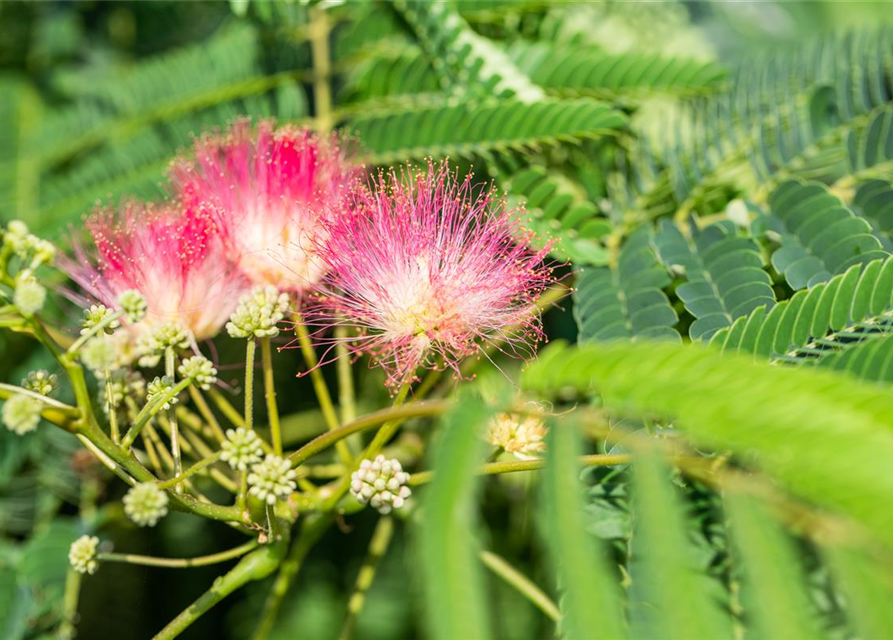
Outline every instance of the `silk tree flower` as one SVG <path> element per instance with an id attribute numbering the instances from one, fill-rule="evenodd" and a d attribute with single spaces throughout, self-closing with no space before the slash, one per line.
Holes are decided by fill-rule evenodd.
<path id="1" fill-rule="evenodd" d="M 64 265 L 72 277 L 89 294 L 109 307 L 117 308 L 120 295 L 127 297 L 137 290 L 145 298 L 145 315 L 139 322 L 127 324 L 139 337 L 152 327 L 172 323 L 182 326 L 197 340 L 214 337 L 227 321 L 246 285 L 245 279 L 228 259 L 216 213 L 209 205 L 185 209 L 175 203 L 151 204 L 128 201 L 117 211 L 107 209 L 99 211 L 85 221 L 95 247 L 95 258 L 91 259 L 83 247 L 75 245 L 76 260 L 66 260 Z M 127 312 L 131 320 L 140 317 Z"/>
<path id="2" fill-rule="evenodd" d="M 328 273 L 324 283 L 325 294 L 318 297 L 318 308 L 307 316 L 314 325 L 353 324 L 359 334 L 346 340 L 355 352 L 367 352 L 386 370 L 391 388 L 413 380 L 419 367 L 449 366 L 457 370 L 461 360 L 477 352 L 483 343 L 502 344 L 508 354 L 526 354 L 541 334 L 538 317 L 530 308 L 545 288 L 554 281 L 552 267 L 544 262 L 548 248 L 533 252 L 527 245 L 530 236 L 521 227 L 518 212 L 508 209 L 505 200 L 495 198 L 493 192 L 473 188 L 470 175 L 460 182 L 445 162 L 438 167 L 430 165 L 407 180 L 393 172 L 380 176 L 371 190 L 358 191 L 343 214 L 327 222 L 328 240 L 319 250 Z"/>
<path id="3" fill-rule="evenodd" d="M 180 159 L 173 164 L 170 174 L 180 199 L 190 207 L 210 203 L 218 210 L 228 249 L 237 258 L 240 268 L 254 284 L 273 286 L 280 290 L 293 291 L 306 290 L 321 278 L 324 266 L 314 252 L 324 230 L 321 219 L 326 212 L 337 211 L 337 205 L 357 179 L 359 169 L 349 164 L 347 154 L 335 138 L 322 138 L 305 129 L 287 125 L 276 130 L 272 121 L 261 121 L 255 129 L 248 119 L 238 119 L 223 133 L 206 134 L 195 141 L 195 160 Z"/>

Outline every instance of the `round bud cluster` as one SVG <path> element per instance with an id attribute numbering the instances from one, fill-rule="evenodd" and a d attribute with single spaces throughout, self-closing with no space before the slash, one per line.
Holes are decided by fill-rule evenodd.
<path id="1" fill-rule="evenodd" d="M 352 474 L 350 490 L 351 494 L 362 504 L 368 503 L 382 514 L 388 514 L 394 509 L 400 509 L 411 494 L 410 488 L 406 486 L 409 480 L 409 474 L 403 471 L 400 462 L 395 459 L 388 459 L 379 454 L 374 460 L 365 459 L 361 461 L 359 469 Z"/>
<path id="2" fill-rule="evenodd" d="M 158 521 L 168 513 L 168 505 L 169 499 L 167 494 L 153 482 L 145 482 L 134 486 L 126 493 L 123 499 L 125 513 L 133 522 L 142 527 L 147 526 L 151 527 L 156 525 Z"/>
<path id="3" fill-rule="evenodd" d="M 288 308 L 288 294 L 279 292 L 274 286 L 257 286 L 249 293 L 244 295 L 240 298 L 236 309 L 226 326 L 229 336 L 236 338 L 255 338 L 273 337 L 278 335 L 277 323 L 283 319 Z"/>
<path id="4" fill-rule="evenodd" d="M 94 536 L 83 535 L 77 539 L 71 544 L 68 556 L 72 568 L 77 572 L 83 574 L 94 574 L 98 568 L 99 564 L 97 558 L 97 548 L 100 540 Z"/>
<path id="5" fill-rule="evenodd" d="M 36 370 L 28 373 L 27 377 L 23 379 L 21 385 L 24 389 L 32 391 L 41 395 L 48 396 L 58 387 L 58 379 L 55 374 L 51 374 L 45 370 Z"/>
<path id="6" fill-rule="evenodd" d="M 31 260 L 27 267 L 32 270 L 43 264 L 50 264 L 54 259 L 56 250 L 53 244 L 34 235 L 29 233 L 26 225 L 22 221 L 14 220 L 9 223 L 3 237 L 3 245 L 9 248 L 24 261 Z"/>
<path id="7" fill-rule="evenodd" d="M 221 460 L 228 463 L 234 470 L 245 471 L 252 465 L 261 462 L 263 455 L 263 447 L 260 439 L 254 431 L 240 427 L 236 429 L 227 429 L 226 437 L 221 446 Z"/>
<path id="8" fill-rule="evenodd" d="M 489 442 L 520 459 L 526 460 L 535 459 L 545 451 L 545 439 L 547 428 L 543 421 L 535 417 L 508 413 L 495 415 L 489 426 L 488 438 Z"/>
<path id="9" fill-rule="evenodd" d="M 192 379 L 196 385 L 207 391 L 217 380 L 217 370 L 209 360 L 203 356 L 198 355 L 183 360 L 178 370 L 182 377 Z"/>
<path id="10" fill-rule="evenodd" d="M 37 313 L 43 308 L 46 298 L 46 289 L 41 285 L 27 272 L 17 280 L 15 291 L 13 297 L 13 302 L 23 316 L 30 317 Z"/>
<path id="11" fill-rule="evenodd" d="M 168 376 L 154 378 L 148 385 L 147 390 L 147 403 L 151 403 L 155 398 L 167 392 L 173 388 L 173 383 Z M 159 408 L 159 410 L 166 410 L 179 401 L 175 395 L 166 400 Z"/>
<path id="12" fill-rule="evenodd" d="M 36 429 L 41 417 L 41 411 L 44 404 L 39 400 L 28 395 L 16 394 L 4 402 L 0 416 L 5 427 L 18 435 L 23 435 Z"/>
<path id="13" fill-rule="evenodd" d="M 84 310 L 84 319 L 82 323 L 81 335 L 87 335 L 95 332 L 98 326 L 102 325 L 104 333 L 109 334 L 113 333 L 114 329 L 118 328 L 121 324 L 116 320 L 109 320 L 114 315 L 114 311 L 101 304 L 97 305 L 92 305 L 87 309 Z"/>
<path id="14" fill-rule="evenodd" d="M 81 348 L 80 355 L 82 362 L 98 376 L 104 376 L 106 371 L 110 370 L 116 367 L 118 354 L 117 348 L 114 342 L 105 336 L 100 336 L 91 339 Z"/>
<path id="15" fill-rule="evenodd" d="M 297 473 L 292 468 L 289 460 L 273 455 L 268 455 L 263 461 L 252 466 L 251 471 L 247 478 L 250 493 L 271 506 L 279 499 L 287 499 L 296 488 L 295 480 Z"/>
<path id="16" fill-rule="evenodd" d="M 144 296 L 138 291 L 134 289 L 129 289 L 122 292 L 118 298 L 118 304 L 120 308 L 125 314 L 128 322 L 133 323 L 139 322 L 145 317 L 147 309 L 147 302 Z"/>
<path id="17" fill-rule="evenodd" d="M 148 339 L 148 345 L 152 351 L 163 351 L 168 348 L 177 349 L 181 349 L 186 348 L 189 344 L 189 336 L 185 329 L 179 324 L 171 322 L 167 322 L 154 327 L 147 337 Z"/>

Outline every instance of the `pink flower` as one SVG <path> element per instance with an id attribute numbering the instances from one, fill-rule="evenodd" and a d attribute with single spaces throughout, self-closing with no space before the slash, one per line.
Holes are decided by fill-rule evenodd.
<path id="1" fill-rule="evenodd" d="M 349 339 L 355 351 L 368 352 L 386 369 L 391 387 L 413 380 L 419 367 L 436 368 L 440 355 L 446 365 L 456 368 L 462 359 L 477 352 L 482 341 L 505 342 L 510 352 L 526 352 L 541 332 L 537 316 L 530 307 L 553 279 L 550 266 L 543 262 L 548 250 L 530 251 L 515 212 L 508 210 L 505 201 L 471 187 L 471 175 L 459 182 L 445 163 L 436 169 L 430 163 L 426 171 L 405 182 L 394 173 L 379 177 L 374 190 L 357 192 L 345 213 L 327 222 L 328 240 L 319 253 L 329 273 L 325 281 L 327 294 L 318 298 L 319 307 L 307 315 L 317 325 L 352 324 L 359 328 L 359 336 Z"/>
<path id="2" fill-rule="evenodd" d="M 321 278 L 324 267 L 314 252 L 324 228 L 320 219 L 324 211 L 337 211 L 337 204 L 356 179 L 358 169 L 349 165 L 335 138 L 322 139 L 305 129 L 288 126 L 275 130 L 272 121 L 261 121 L 254 131 L 248 119 L 238 119 L 225 134 L 209 134 L 195 140 L 195 162 L 181 159 L 172 166 L 171 176 L 181 200 L 189 206 L 208 202 L 218 208 L 228 250 L 235 255 L 240 267 L 253 283 L 274 286 L 281 290 L 301 290 L 309 288 Z"/>
<path id="3" fill-rule="evenodd" d="M 116 308 L 118 296 L 125 290 L 136 289 L 146 297 L 147 315 L 140 325 L 149 326 L 166 322 L 177 322 L 192 333 L 197 341 L 216 335 L 228 319 L 247 283 L 239 272 L 227 259 L 214 212 L 210 207 L 197 207 L 184 212 L 174 203 L 152 204 L 130 201 L 123 204 L 118 213 L 110 209 L 100 210 L 88 219 L 86 225 L 96 249 L 96 259 L 91 261 L 82 247 L 76 246 L 77 262 L 69 261 L 67 266 L 72 278 L 90 294 L 108 306 Z"/>

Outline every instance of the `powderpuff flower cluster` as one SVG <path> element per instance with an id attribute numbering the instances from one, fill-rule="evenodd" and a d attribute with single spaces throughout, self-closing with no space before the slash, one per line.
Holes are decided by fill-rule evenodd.
<path id="1" fill-rule="evenodd" d="M 146 302 L 145 319 L 128 325 L 139 335 L 160 324 L 176 324 L 186 329 L 196 341 L 215 336 L 231 316 L 241 295 L 251 290 L 252 285 L 272 285 L 281 290 L 304 290 L 320 277 L 322 268 L 313 252 L 324 230 L 321 216 L 338 212 L 340 200 L 358 173 L 335 139 L 324 139 L 304 129 L 287 126 L 277 130 L 269 120 L 253 128 L 247 119 L 239 119 L 225 133 L 214 132 L 195 140 L 194 159 L 180 158 L 171 165 L 172 199 L 159 205 L 128 201 L 117 210 L 104 209 L 87 218 L 86 227 L 93 241 L 93 252 L 76 245 L 76 260 L 67 260 L 65 266 L 89 296 L 112 308 L 122 293 L 133 289 L 143 294 Z"/>
<path id="2" fill-rule="evenodd" d="M 343 214 L 328 221 L 328 240 L 318 251 L 327 271 L 325 292 L 313 321 L 322 325 L 349 324 L 356 328 L 356 336 L 347 339 L 355 351 L 369 353 L 386 369 L 392 388 L 411 381 L 419 367 L 449 366 L 457 369 L 459 361 L 477 352 L 482 343 L 505 344 L 507 352 L 522 353 L 541 332 L 535 314 L 530 313 L 532 304 L 553 280 L 551 267 L 544 262 L 548 249 L 530 251 L 516 213 L 490 191 L 474 189 L 471 175 L 459 181 L 445 163 L 437 167 L 429 163 L 427 170 L 409 176 L 390 173 L 379 177 L 373 189 L 356 192 L 349 208 Z"/>
<path id="3" fill-rule="evenodd" d="M 544 261 L 549 249 L 531 250 L 517 213 L 490 190 L 474 188 L 471 175 L 460 180 L 445 163 L 420 170 L 383 173 L 366 188 L 358 185 L 357 172 L 338 141 L 287 125 L 277 130 L 268 120 L 254 127 L 241 118 L 226 131 L 197 138 L 193 156 L 174 161 L 171 171 L 174 198 L 164 204 L 125 203 L 119 210 L 100 210 L 85 222 L 96 251 L 76 247 L 76 259 L 67 263 L 73 277 L 109 314 L 129 293 L 138 292 L 145 303 L 136 316 L 128 311 L 119 321 L 145 342 L 167 327 L 186 331 L 191 341 L 214 337 L 230 319 L 229 330 L 259 314 L 244 306 L 262 294 L 270 301 L 269 335 L 276 335 L 276 324 L 283 319 L 290 294 L 302 294 L 306 321 L 316 327 L 317 344 L 332 344 L 326 329 L 342 324 L 354 328 L 345 339 L 355 354 L 368 354 L 385 369 L 391 388 L 411 382 L 420 368 L 458 367 L 459 362 L 491 343 L 511 354 L 525 354 L 541 332 L 532 304 L 553 279 L 551 266 Z"/>

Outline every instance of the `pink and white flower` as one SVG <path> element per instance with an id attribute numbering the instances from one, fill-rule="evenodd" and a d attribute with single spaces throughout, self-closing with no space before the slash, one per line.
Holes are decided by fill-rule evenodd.
<path id="1" fill-rule="evenodd" d="M 281 290 L 306 290 L 322 278 L 324 267 L 315 250 L 325 229 L 321 219 L 325 212 L 338 211 L 337 204 L 356 181 L 359 169 L 349 164 L 345 153 L 335 138 L 322 138 L 305 129 L 288 125 L 276 130 L 272 121 L 262 121 L 254 129 L 248 119 L 239 119 L 224 133 L 207 134 L 195 140 L 195 161 L 181 159 L 173 164 L 171 176 L 179 197 L 188 207 L 208 203 L 218 210 L 227 245 L 245 274 L 255 284 L 274 286 Z"/>
<path id="2" fill-rule="evenodd" d="M 84 248 L 76 245 L 76 261 L 68 260 L 66 266 L 71 276 L 89 294 L 110 307 L 116 307 L 118 298 L 125 291 L 135 289 L 145 297 L 147 305 L 146 317 L 131 328 L 139 334 L 146 327 L 168 322 L 179 323 L 198 340 L 214 337 L 227 321 L 248 282 L 227 258 L 215 211 L 209 206 L 194 207 L 185 212 L 175 203 L 151 204 L 128 200 L 118 211 L 111 209 L 100 210 L 86 220 L 86 225 L 96 250 L 92 260 Z"/>
<path id="3" fill-rule="evenodd" d="M 516 212 L 508 209 L 505 201 L 472 186 L 471 175 L 459 182 L 445 163 L 404 180 L 393 172 L 380 177 L 372 190 L 357 191 L 343 213 L 327 222 L 328 241 L 320 247 L 320 256 L 328 273 L 324 282 L 325 293 L 317 298 L 318 308 L 307 315 L 315 325 L 351 324 L 357 327 L 359 335 L 348 339 L 355 352 L 367 352 L 387 370 L 389 386 L 394 387 L 414 379 L 418 368 L 439 366 L 438 355 L 446 366 L 456 368 L 462 359 L 477 352 L 483 342 L 504 343 L 510 353 L 526 352 L 541 334 L 537 313 L 532 313 L 532 304 L 553 280 L 551 265 L 543 263 L 548 250 L 532 251 L 527 245 L 528 236 L 522 229 Z"/>

